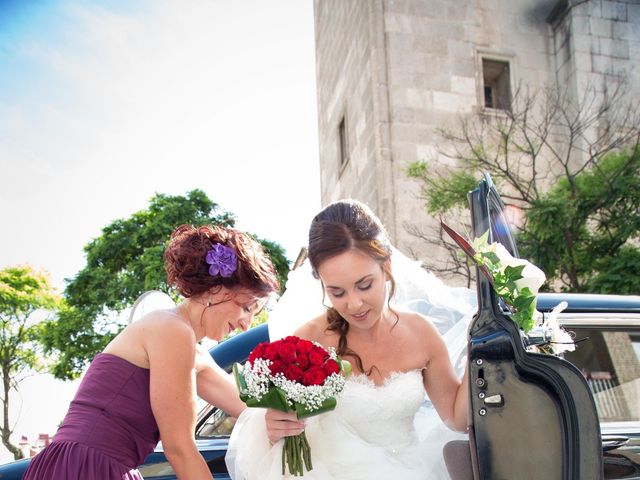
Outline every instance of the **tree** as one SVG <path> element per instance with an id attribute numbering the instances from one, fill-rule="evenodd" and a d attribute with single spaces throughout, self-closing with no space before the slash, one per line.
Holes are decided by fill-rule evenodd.
<path id="1" fill-rule="evenodd" d="M 637 286 L 626 277 L 638 271 L 638 234 L 640 201 L 637 194 L 640 176 L 638 161 L 640 134 L 640 106 L 627 100 L 628 88 L 622 81 L 601 92 L 594 88 L 587 88 L 583 96 L 577 100 L 559 88 L 547 88 L 531 92 L 521 87 L 515 93 L 510 109 L 459 118 L 457 128 L 438 130 L 443 142 L 439 148 L 439 155 L 455 160 L 456 167 L 442 171 L 437 168 L 437 162 L 415 161 L 408 169 L 408 175 L 421 183 L 421 195 L 430 213 L 451 216 L 461 230 L 469 231 L 466 209 L 466 196 L 485 172 L 490 173 L 508 208 L 520 213 L 519 223 L 514 225 L 521 255 L 540 265 L 549 277 L 548 285 L 559 286 L 567 291 L 638 292 Z M 426 232 L 407 224 L 407 229 L 431 243 L 448 242 L 440 232 Z M 449 273 L 468 276 L 466 260 L 458 259 Z"/>
<path id="2" fill-rule="evenodd" d="M 162 291 L 176 298 L 176 292 L 171 291 L 166 282 L 163 258 L 164 249 L 172 231 L 181 224 L 234 226 L 235 218 L 231 213 L 223 210 L 200 190 L 193 190 L 185 196 L 170 196 L 158 194 L 152 198 L 147 209 L 134 213 L 130 218 L 117 220 L 104 228 L 101 235 L 85 246 L 86 266 L 68 283 L 64 293 L 66 303 L 55 321 L 46 322 L 42 341 L 47 351 L 57 351 L 59 355 L 52 372 L 57 378 L 70 379 L 81 373 L 88 362 L 126 325 L 119 314 L 131 306 L 143 292 L 154 289 Z M 276 243 L 256 238 L 262 243 L 274 262 L 280 278 L 286 278 L 289 267 L 283 248 Z"/>
<path id="3" fill-rule="evenodd" d="M 60 299 L 51 286 L 47 276 L 29 266 L 15 266 L 0 270 L 0 365 L 3 384 L 3 414 L 0 429 L 4 446 L 13 454 L 15 459 L 23 458 L 19 448 L 11 443 L 10 437 L 15 425 L 11 425 L 9 419 L 10 391 L 18 391 L 20 383 L 29 372 L 41 370 L 46 367 L 42 362 L 39 348 L 38 339 L 41 323 L 34 321 L 33 314 L 39 311 L 54 311 L 57 307 Z"/>
<path id="4" fill-rule="evenodd" d="M 640 249 L 637 244 L 640 227 L 640 148 L 632 152 L 609 153 L 600 159 L 597 165 L 576 175 L 571 183 L 567 178 L 560 179 L 557 184 L 533 203 L 527 214 L 527 227 L 519 235 L 523 252 L 535 260 L 542 269 L 552 273 L 565 290 L 625 294 L 640 294 Z"/>

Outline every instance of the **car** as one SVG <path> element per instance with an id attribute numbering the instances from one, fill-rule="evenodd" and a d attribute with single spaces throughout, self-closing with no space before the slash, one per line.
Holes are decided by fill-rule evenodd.
<path id="1" fill-rule="evenodd" d="M 491 279 L 476 268 L 477 310 L 469 328 L 468 356 L 470 416 L 469 441 L 445 446 L 445 462 L 461 479 L 490 480 L 496 478 L 567 479 L 640 478 L 638 451 L 638 430 L 640 406 L 638 392 L 640 382 L 638 336 L 640 296 L 542 294 L 538 296 L 537 308 L 549 320 L 551 309 L 563 301 L 568 305 L 558 318 L 561 326 L 571 333 L 578 348 L 563 355 L 548 354 L 539 348 L 547 339 L 538 329 L 526 334 L 510 318 L 510 310 L 496 294 Z M 514 258 L 519 256 L 502 201 L 489 175 L 485 174 L 475 189 L 468 194 L 473 236 L 478 237 L 487 234 L 489 242 L 498 241 Z M 473 256 L 472 248 L 453 231 L 452 238 L 469 254 Z"/>
<path id="2" fill-rule="evenodd" d="M 533 355 L 534 361 L 551 363 L 553 368 L 565 372 L 555 380 L 563 395 L 549 395 L 552 388 L 545 386 L 543 377 L 537 398 L 543 400 L 547 394 L 554 399 L 547 405 L 537 405 L 534 401 L 524 407 L 516 405 L 517 417 L 527 419 L 524 428 L 503 421 L 509 400 L 508 382 L 520 381 L 517 370 L 527 366 L 517 365 L 500 379 L 504 404 L 475 409 L 476 402 L 483 406 L 492 388 L 491 381 L 499 377 L 491 373 L 490 364 L 499 363 L 502 369 L 512 361 L 507 350 L 515 345 L 523 351 L 528 341 L 535 342 L 512 328 L 513 322 L 503 323 L 503 312 L 487 283 L 480 280 L 478 286 L 479 309 L 470 330 L 470 396 L 472 403 L 471 447 L 465 446 L 477 480 L 500 478 L 603 478 L 607 480 L 640 479 L 640 296 L 562 293 L 539 293 L 536 307 L 545 317 L 561 302 L 567 302 L 567 306 L 558 316 L 559 324 L 572 335 L 578 346 L 575 351 L 565 352 L 562 357 Z M 219 409 L 205 404 L 199 412 L 194 434 L 199 449 L 216 479 L 230 479 L 224 459 L 235 420 Z M 514 464 L 517 459 L 526 461 L 535 455 L 576 459 L 575 451 L 584 448 L 584 444 L 595 445 L 595 458 L 587 460 L 603 472 L 583 471 L 576 476 L 568 470 L 578 469 L 580 465 L 561 465 L 561 471 L 552 476 L 532 476 L 529 470 L 526 475 L 496 476 L 491 473 L 491 468 L 505 468 L 488 463 L 488 458 L 496 458 L 503 464 Z M 485 177 L 470 197 L 473 221 L 491 227 L 493 239 L 499 241 L 517 256 L 517 249 L 508 229 L 503 225 L 502 204 L 489 176 Z M 259 343 L 269 341 L 268 324 L 262 324 L 230 338 L 213 347 L 210 352 L 217 364 L 229 373 L 234 362 L 244 362 L 253 348 Z M 572 435 L 558 446 L 559 453 L 531 452 L 533 437 L 537 437 L 542 444 L 541 450 L 555 448 L 553 430 L 559 427 L 553 417 L 562 408 L 575 417 Z M 153 452 L 139 469 L 145 479 L 172 480 L 176 477 L 159 444 Z M 0 480 L 19 480 L 28 465 L 29 458 L 0 466 Z M 490 455 L 505 428 L 515 428 L 509 435 L 520 440 L 494 455 Z M 521 383 L 524 391 L 540 380 L 534 372 Z M 596 423 L 583 427 L 580 423 L 592 415 Z M 507 343 L 498 344 L 493 341 L 501 336 L 507 338 Z M 495 429 L 487 428 L 490 420 L 494 422 Z M 561 396 L 564 403 L 553 403 Z M 490 335 L 481 335 L 489 327 Z M 556 437 L 567 435 L 564 429 Z"/>
<path id="3" fill-rule="evenodd" d="M 560 324 L 574 335 L 579 347 L 575 351 L 564 353 L 565 359 L 574 364 L 584 375 L 591 389 L 599 415 L 605 480 L 640 479 L 640 362 L 640 296 L 627 296 L 584 294 L 541 293 L 538 298 L 537 309 L 546 315 L 563 300 L 569 305 L 559 316 Z M 215 478 L 229 479 L 224 457 L 234 421 L 216 407 L 206 405 L 199 414 L 195 434 L 197 443 Z M 258 343 L 270 340 L 268 326 L 263 324 L 217 345 L 211 351 L 212 356 L 221 367 L 230 372 L 234 362 L 243 362 Z M 163 455 L 161 443 L 154 453 L 149 456 L 140 470 L 145 479 L 174 479 L 173 471 Z"/>
<path id="4" fill-rule="evenodd" d="M 573 332 L 577 340 L 587 338 L 576 351 L 565 353 L 565 357 L 583 372 L 592 390 L 600 419 L 604 465 L 604 479 L 640 479 L 640 400 L 639 396 L 640 370 L 640 296 L 625 296 L 585 294 L 540 293 L 536 308 L 545 314 L 562 301 L 567 301 L 568 306 L 558 317 L 565 330 Z M 218 408 L 206 404 L 198 414 L 195 435 L 197 445 L 215 479 L 230 479 L 224 460 L 234 421 Z M 228 339 L 213 347 L 210 352 L 216 362 L 229 373 L 234 362 L 243 362 L 257 344 L 269 340 L 268 324 L 263 324 Z M 140 470 L 146 480 L 174 480 L 176 476 L 167 460 L 159 443 L 155 451 L 147 457 Z M 19 480 L 26 469 L 29 458 L 0 466 L 0 480 Z M 621 371 L 620 363 L 626 366 Z"/>
<path id="5" fill-rule="evenodd" d="M 595 402 L 600 425 L 604 475 L 604 479 L 640 479 L 640 296 L 628 296 L 581 294 L 547 294 L 539 294 L 537 309 L 543 312 L 548 312 L 562 301 L 566 301 L 569 305 L 559 316 L 560 323 L 566 331 L 570 332 L 578 343 L 575 351 L 564 352 L 564 357 L 581 371 L 587 382 Z"/>

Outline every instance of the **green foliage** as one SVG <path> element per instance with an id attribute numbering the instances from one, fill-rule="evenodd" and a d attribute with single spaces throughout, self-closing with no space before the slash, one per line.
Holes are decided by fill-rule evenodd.
<path id="1" fill-rule="evenodd" d="M 501 259 L 496 250 L 487 244 L 488 238 L 488 232 L 473 241 L 473 246 L 476 253 L 473 258 L 478 265 L 485 268 L 492 278 L 492 284 L 496 294 L 503 299 L 505 303 L 509 305 L 512 312 L 511 318 L 525 333 L 531 330 L 535 323 L 534 317 L 536 296 L 537 292 L 533 292 L 528 286 L 519 285 L 518 282 L 524 279 L 525 264 L 513 265 L 507 265 L 516 261 L 504 250 L 503 255 L 508 255 L 509 258 Z"/>
<path id="2" fill-rule="evenodd" d="M 526 213 L 526 227 L 518 237 L 521 253 L 536 262 L 549 276 L 564 280 L 566 290 L 608 293 L 640 293 L 640 283 L 637 279 L 640 271 L 640 252 L 637 241 L 640 228 L 640 149 L 633 152 L 610 153 L 601 158 L 592 168 L 586 169 L 571 179 L 563 178 L 550 190 L 536 201 Z"/>
<path id="3" fill-rule="evenodd" d="M 524 83 L 515 89 L 508 109 L 498 112 L 481 111 L 477 114 L 460 116 L 455 127 L 443 126 L 437 130 L 443 142 L 437 146 L 437 157 L 428 160 L 439 167 L 429 169 L 423 161 L 412 164 L 406 174 L 421 184 L 421 195 L 430 214 L 446 215 L 448 224 L 464 224 L 470 214 L 459 207 L 466 206 L 467 191 L 486 173 L 490 174 L 507 207 L 511 207 L 520 253 L 538 264 L 547 274 L 549 287 L 572 291 L 615 292 L 638 292 L 636 281 L 625 278 L 625 271 L 632 277 L 637 270 L 639 192 L 638 185 L 637 150 L 640 146 L 640 106 L 629 97 L 630 86 L 624 78 L 617 78 L 603 90 L 587 84 L 577 97 L 575 92 L 563 85 L 531 89 Z M 461 268 L 455 252 L 441 235 L 430 235 L 417 227 L 407 230 L 430 244 L 443 245 L 451 255 L 451 261 L 439 271 L 469 278 L 469 269 Z M 443 165 L 438 161 L 442 158 L 452 159 L 456 163 Z"/>
<path id="4" fill-rule="evenodd" d="M 182 196 L 155 195 L 150 201 L 148 208 L 134 213 L 129 218 L 116 220 L 103 229 L 102 235 L 85 245 L 86 265 L 67 285 L 65 292 L 66 303 L 56 320 L 45 323 L 42 340 L 47 352 L 58 352 L 58 360 L 53 369 L 54 376 L 64 379 L 72 378 L 81 373 L 86 365 L 125 325 L 125 320 L 119 314 L 131 306 L 143 292 L 154 289 L 162 291 L 177 299 L 177 293 L 167 287 L 163 256 L 164 250 L 172 231 L 181 224 L 234 226 L 236 218 L 230 213 L 223 210 L 200 190 L 193 190 Z M 274 242 L 258 239 L 272 258 L 281 278 L 286 278 L 289 266 L 282 247 Z"/>
<path id="5" fill-rule="evenodd" d="M 423 159 L 410 164 L 406 172 L 409 177 L 419 180 L 423 183 L 421 192 L 426 201 L 427 209 L 430 214 L 439 214 L 444 213 L 456 207 L 466 207 L 466 194 L 475 187 L 477 183 L 477 178 L 473 176 L 470 172 L 466 170 L 455 172 L 447 177 L 436 177 L 431 174 L 427 164 Z"/>
<path id="6" fill-rule="evenodd" d="M 15 374 L 25 369 L 37 369 L 41 368 L 38 358 L 37 342 L 39 333 L 39 325 L 31 316 L 38 311 L 53 311 L 57 309 L 60 299 L 54 290 L 47 275 L 26 265 L 6 268 L 0 271 L 0 364 L 2 368 L 2 374 L 15 379 Z"/>
<path id="7" fill-rule="evenodd" d="M 10 267 L 0 270 L 0 366 L 3 383 L 3 395 L 5 410 L 0 428 L 4 445 L 13 453 L 16 459 L 21 458 L 21 451 L 9 441 L 11 430 L 8 420 L 9 390 L 17 390 L 23 375 L 34 370 L 41 370 L 47 366 L 43 362 L 38 342 L 41 330 L 41 325 L 36 317 L 40 314 L 46 314 L 58 308 L 60 299 L 51 285 L 48 276 L 26 265 Z"/>
<path id="8" fill-rule="evenodd" d="M 287 258 L 283 247 L 275 242 L 257 237 L 254 237 L 265 249 L 268 253 L 276 269 L 282 292 L 285 286 L 290 267 L 289 261 Z"/>
<path id="9" fill-rule="evenodd" d="M 594 269 L 597 273 L 586 279 L 585 286 L 585 291 L 595 291 L 603 293 L 618 294 L 629 294 L 638 295 L 640 292 L 640 249 L 625 245 L 619 249 L 615 256 L 608 256 L 596 259 Z"/>

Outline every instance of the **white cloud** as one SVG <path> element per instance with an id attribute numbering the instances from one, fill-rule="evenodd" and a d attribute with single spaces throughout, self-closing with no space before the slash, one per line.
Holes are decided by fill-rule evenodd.
<path id="1" fill-rule="evenodd" d="M 203 188 L 212 199 L 238 215 L 240 226 L 283 244 L 293 258 L 305 241 L 308 224 L 319 205 L 312 4 L 298 0 L 225 2 L 203 1 L 155 1 L 126 15 L 89 3 L 69 2 L 63 17 L 74 20 L 58 38 L 48 38 L 46 34 L 21 40 L 21 54 L 47 77 L 29 83 L 0 114 L 0 125 L 10 125 L 10 134 L 0 134 L 1 167 L 4 174 L 2 200 L 12 206 L 0 214 L 4 226 L 13 227 L 14 237 L 2 239 L 0 266 L 25 258 L 51 271 L 55 279 L 74 274 L 82 264 L 81 246 L 100 233 L 100 229 L 111 221 L 145 207 L 153 193 L 181 194 L 193 188 Z M 45 247 L 31 232 L 35 223 L 46 229 L 48 241 Z"/>
<path id="2" fill-rule="evenodd" d="M 206 0 L 106 2 L 59 0 L 50 3 L 34 27 L 13 28 L 13 36 L 0 36 L 0 63 L 0 127 L 0 222 L 3 234 L 0 238 L 0 268 L 26 262 L 49 271 L 58 286 L 85 266 L 82 248 L 109 223 L 146 207 L 154 193 L 183 194 L 196 187 L 204 190 L 211 199 L 238 215 L 238 226 L 284 245 L 292 260 L 306 241 L 307 226 L 320 205 L 318 164 L 313 17 L 311 0 L 238 1 Z M 46 396 L 30 391 L 22 394 L 38 400 L 23 413 L 16 434 L 53 433 L 54 426 L 44 423 L 39 413 Z M 63 414 L 71 393 L 66 389 L 55 416 Z"/>

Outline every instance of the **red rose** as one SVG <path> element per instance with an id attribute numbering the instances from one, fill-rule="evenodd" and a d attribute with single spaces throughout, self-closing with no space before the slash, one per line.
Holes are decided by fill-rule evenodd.
<path id="1" fill-rule="evenodd" d="M 307 386 L 314 385 L 322 385 L 327 377 L 321 367 L 313 366 L 307 370 L 304 374 L 302 379 L 302 383 Z"/>
<path id="2" fill-rule="evenodd" d="M 298 343 L 300 341 L 299 337 L 293 336 L 288 336 L 284 338 L 283 341 L 290 343 L 294 345 Z"/>
<path id="3" fill-rule="evenodd" d="M 280 361 L 276 360 L 275 359 L 269 367 L 270 373 L 274 376 L 279 373 L 283 373 L 284 366 Z"/>
<path id="4" fill-rule="evenodd" d="M 308 356 L 309 358 L 310 364 L 315 366 L 319 366 L 323 365 L 325 358 L 325 354 L 321 353 L 314 349 L 315 350 L 310 351 Z"/>
<path id="5" fill-rule="evenodd" d="M 304 354 L 298 354 L 296 358 L 296 361 L 298 365 L 301 369 L 306 370 L 310 364 L 308 356 Z"/>
<path id="6" fill-rule="evenodd" d="M 340 367 L 338 363 L 334 360 L 330 359 L 324 364 L 323 369 L 324 373 L 328 376 L 335 373 L 339 373 L 340 371 Z"/>
<path id="7" fill-rule="evenodd" d="M 299 353 L 308 353 L 312 350 L 314 346 L 312 342 L 305 340 L 301 339 L 296 345 L 296 351 Z"/>
<path id="8" fill-rule="evenodd" d="M 326 349 L 323 347 L 316 345 L 313 346 L 313 351 L 317 352 L 325 358 L 329 358 L 329 355 Z"/>
<path id="9" fill-rule="evenodd" d="M 302 369 L 295 365 L 288 365 L 284 370 L 284 374 L 287 379 L 296 382 L 300 382 L 303 377 L 303 373 Z"/>
<path id="10" fill-rule="evenodd" d="M 259 358 L 263 358 L 264 352 L 267 344 L 268 343 L 265 342 L 258 344 L 251 352 L 248 358 L 249 363 L 253 366 L 254 361 Z"/>
<path id="11" fill-rule="evenodd" d="M 279 354 L 278 347 L 272 343 L 266 345 L 265 348 L 263 355 L 263 358 L 273 361 L 278 360 L 279 358 Z"/>
<path id="12" fill-rule="evenodd" d="M 288 364 L 293 362 L 295 358 L 296 350 L 295 352 L 295 347 L 292 343 L 284 342 L 278 345 L 278 351 L 280 359 L 283 363 Z"/>

